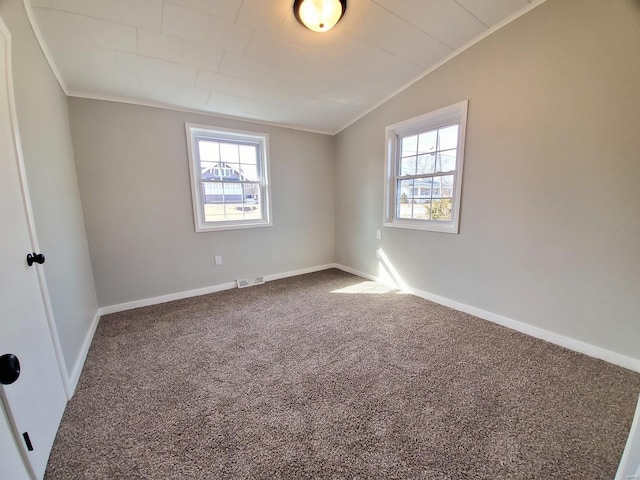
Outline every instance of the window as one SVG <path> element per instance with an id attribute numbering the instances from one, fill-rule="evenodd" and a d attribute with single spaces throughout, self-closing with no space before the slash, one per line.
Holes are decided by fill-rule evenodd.
<path id="1" fill-rule="evenodd" d="M 263 226 L 271 226 L 270 199 L 268 176 L 268 135 L 264 134 L 229 130 L 197 125 L 186 124 L 187 140 L 190 165 L 195 227 L 197 232 Z"/>
<path id="2" fill-rule="evenodd" d="M 463 163 L 464 143 L 468 102 L 464 101 L 454 105 L 387 127 L 386 131 L 387 145 L 385 191 L 385 226 L 436 231 L 441 232 L 458 233 Z"/>

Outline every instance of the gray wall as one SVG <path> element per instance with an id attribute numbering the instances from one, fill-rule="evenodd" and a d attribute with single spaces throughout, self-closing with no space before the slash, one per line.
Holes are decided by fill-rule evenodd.
<path id="1" fill-rule="evenodd" d="M 0 15 L 11 31 L 14 81 L 17 113 L 28 183 L 39 242 L 46 259 L 44 270 L 67 369 L 71 373 L 76 364 L 97 309 L 97 303 L 78 189 L 69 125 L 66 97 L 57 82 L 34 36 L 21 0 L 5 0 L 0 3 Z"/>
<path id="2" fill-rule="evenodd" d="M 334 262 L 334 221 L 335 185 L 334 143 L 332 137 L 287 129 L 160 109 L 101 101 L 69 98 L 69 109 L 82 203 L 84 211 L 99 304 L 105 306 L 216 285 L 250 275 L 273 274 Z M 185 122 L 269 133 L 273 226 L 249 229 L 196 233 L 194 229 L 185 127 Z M 214 266 L 214 255 L 223 255 L 223 266 Z"/>
<path id="3" fill-rule="evenodd" d="M 640 111 L 640 3 L 636 0 L 550 0 L 482 41 L 401 93 L 337 136 L 337 162 L 336 245 L 338 262 L 373 275 L 379 273 L 375 250 L 380 245 L 407 285 L 637 358 L 640 333 Z M 375 240 L 375 229 L 381 228 L 383 213 L 384 126 L 469 98 L 469 105 L 460 235 L 384 228 L 382 241 Z"/>

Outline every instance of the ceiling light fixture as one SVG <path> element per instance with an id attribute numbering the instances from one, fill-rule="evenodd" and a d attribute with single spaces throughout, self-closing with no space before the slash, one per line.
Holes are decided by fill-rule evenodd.
<path id="1" fill-rule="evenodd" d="M 326 32 L 335 26 L 340 20 L 347 9 L 346 0 L 295 0 L 293 8 L 296 19 L 304 26 L 312 31 L 321 32 Z"/>

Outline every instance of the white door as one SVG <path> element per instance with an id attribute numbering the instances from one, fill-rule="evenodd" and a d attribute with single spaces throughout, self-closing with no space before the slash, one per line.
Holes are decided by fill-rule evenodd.
<path id="1" fill-rule="evenodd" d="M 0 404 L 0 450 L 3 454 L 0 454 L 0 479 L 4 480 L 7 479 L 18 480 L 27 479 L 28 475 L 26 467 L 20 453 L 20 449 L 16 443 L 14 437 L 9 421 L 4 408 Z"/>
<path id="2" fill-rule="evenodd" d="M 19 146 L 17 142 L 10 62 L 10 34 L 0 18 L 0 360 L 4 354 L 14 354 L 20 362 L 20 372 L 16 381 L 9 384 L 0 384 L 0 416 L 6 417 L 0 420 L 0 445 L 11 450 L 0 452 L 4 462 L 13 462 L 0 471 L 0 480 L 14 480 L 9 472 L 24 472 L 25 467 L 34 478 L 42 478 L 50 451 L 66 404 L 66 397 L 48 324 L 37 269 L 44 268 L 37 264 L 28 267 L 26 257 L 35 243 L 27 216 L 28 196 L 22 182 L 23 172 L 19 158 Z M 0 380 L 7 383 L 7 362 L 0 374 Z M 8 438 L 7 425 L 11 428 L 14 438 Z M 21 458 L 25 465 L 16 465 L 16 458 Z"/>

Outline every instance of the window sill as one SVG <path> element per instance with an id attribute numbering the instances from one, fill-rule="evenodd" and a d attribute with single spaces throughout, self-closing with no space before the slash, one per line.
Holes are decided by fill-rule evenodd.
<path id="1" fill-rule="evenodd" d="M 217 231 L 232 230 L 253 228 L 268 227 L 272 226 L 272 222 L 268 221 L 264 221 L 262 222 L 254 222 L 241 224 L 237 223 L 233 223 L 207 224 L 201 224 L 197 225 L 195 230 L 197 233 Z"/>
<path id="2" fill-rule="evenodd" d="M 409 220 L 395 220 L 392 222 L 384 222 L 382 226 L 386 227 L 419 230 L 453 234 L 458 234 L 459 232 L 458 226 L 450 222 L 445 223 L 425 220 L 419 220 L 415 221 Z"/>

